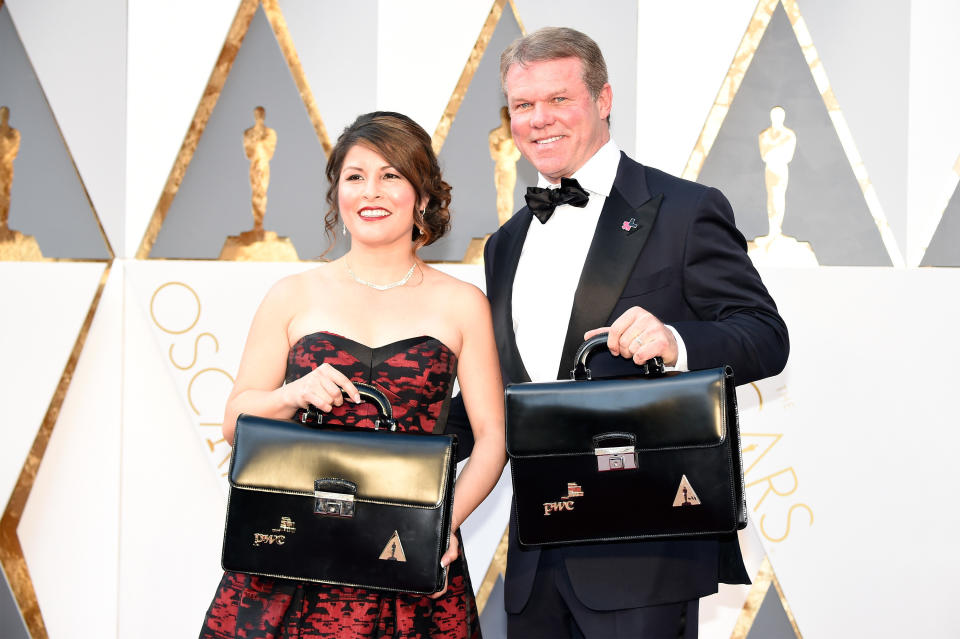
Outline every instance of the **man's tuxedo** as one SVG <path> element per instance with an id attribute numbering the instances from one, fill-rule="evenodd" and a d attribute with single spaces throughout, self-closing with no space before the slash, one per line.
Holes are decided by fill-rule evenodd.
<path id="1" fill-rule="evenodd" d="M 746 253 L 745 240 L 736 228 L 731 207 L 719 191 L 645 167 L 622 154 L 612 189 L 603 206 L 571 309 L 545 307 L 543 311 L 571 315 L 557 378 L 567 378 L 573 355 L 586 330 L 609 325 L 631 306 L 641 307 L 678 331 L 685 345 L 690 370 L 732 365 L 738 385 L 778 373 L 784 367 L 789 348 L 787 329 Z M 662 541 L 565 547 L 561 552 L 574 592 L 583 604 L 594 610 L 612 610 L 692 600 L 716 591 L 718 582 L 748 583 L 734 534 L 728 538 L 687 541 Z M 533 215 L 525 206 L 489 238 L 485 250 L 486 280 L 504 384 L 530 381 L 515 340 L 511 310 L 514 274 Z M 540 554 L 538 550 L 520 550 L 512 517 L 505 599 L 507 612 L 520 612 L 529 598 Z M 632 362 L 603 353 L 594 357 L 590 367 L 599 375 L 630 373 Z M 462 419 L 462 404 L 451 413 L 451 425 Z"/>

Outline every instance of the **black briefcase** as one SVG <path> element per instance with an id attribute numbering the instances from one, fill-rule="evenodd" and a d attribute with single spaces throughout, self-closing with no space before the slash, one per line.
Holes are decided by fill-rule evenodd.
<path id="1" fill-rule="evenodd" d="M 710 535 L 733 532 L 747 526 L 736 398 L 732 370 L 727 367 L 681 373 L 664 373 L 660 358 L 647 362 L 633 378 L 592 379 L 586 362 L 593 349 L 605 346 L 607 335 L 599 335 L 584 343 L 577 352 L 570 381 L 512 384 L 506 388 L 506 434 L 516 506 L 518 538 L 521 546 L 576 544 Z"/>
<path id="2" fill-rule="evenodd" d="M 355 383 L 362 397 L 378 406 L 377 429 L 318 427 L 308 424 L 243 415 L 238 418 L 229 477 L 230 488 L 222 556 L 223 569 L 267 576 L 377 589 L 427 594 L 442 590 L 447 572 L 439 563 L 449 544 L 457 443 L 454 435 L 390 432 L 396 427 L 388 400 L 377 388 Z M 323 420 L 315 411 L 308 411 L 302 421 Z"/>

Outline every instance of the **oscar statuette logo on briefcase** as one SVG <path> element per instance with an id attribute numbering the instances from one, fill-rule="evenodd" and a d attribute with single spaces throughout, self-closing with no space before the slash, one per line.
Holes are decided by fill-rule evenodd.
<path id="1" fill-rule="evenodd" d="M 699 498 L 686 476 L 687 475 L 683 474 L 673 503 L 673 507 L 693 506 L 699 506 L 701 503 Z"/>
<path id="2" fill-rule="evenodd" d="M 396 529 L 384 547 L 379 557 L 380 560 L 406 562 L 406 556 L 403 549 L 398 532 Z"/>

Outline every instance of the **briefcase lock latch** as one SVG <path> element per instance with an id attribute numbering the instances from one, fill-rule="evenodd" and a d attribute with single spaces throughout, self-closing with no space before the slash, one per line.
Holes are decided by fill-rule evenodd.
<path id="1" fill-rule="evenodd" d="M 598 471 L 602 472 L 634 469 L 638 468 L 637 457 L 634 446 L 621 446 L 619 447 L 599 447 L 594 449 L 597 460 L 598 467 Z"/>
<path id="2" fill-rule="evenodd" d="M 326 479 L 315 481 L 315 504 L 314 513 L 318 515 L 348 518 L 353 518 L 355 511 L 355 498 L 356 488 L 355 484 L 342 480 Z M 330 488 L 338 488 L 351 491 L 349 492 L 335 492 Z"/>
<path id="3" fill-rule="evenodd" d="M 348 518 L 353 517 L 355 508 L 354 496 L 349 494 L 333 493 L 321 491 L 315 491 L 315 514 Z"/>

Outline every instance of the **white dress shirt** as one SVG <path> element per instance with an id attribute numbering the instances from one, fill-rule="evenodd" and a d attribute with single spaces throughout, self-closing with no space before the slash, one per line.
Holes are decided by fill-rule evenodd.
<path id="1" fill-rule="evenodd" d="M 611 138 L 572 176 L 589 194 L 589 202 L 582 208 L 561 204 L 545 224 L 534 218 L 531 222 L 518 263 L 512 295 L 512 316 L 517 346 L 531 381 L 548 381 L 556 378 L 575 294 L 602 208 L 612 189 L 620 159 L 620 149 Z M 686 352 L 678 332 L 668 326 L 677 340 L 679 355 L 675 370 L 686 370 Z M 552 184 L 540 173 L 538 185 L 544 188 L 557 188 L 560 184 Z"/>

